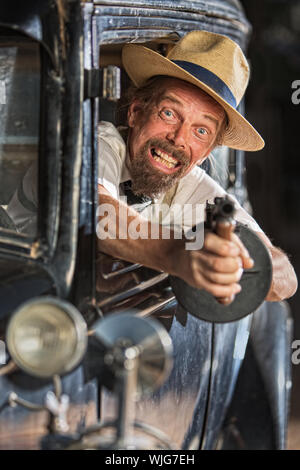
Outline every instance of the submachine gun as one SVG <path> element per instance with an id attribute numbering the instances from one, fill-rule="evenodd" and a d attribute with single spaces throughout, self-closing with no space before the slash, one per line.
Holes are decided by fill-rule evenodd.
<path id="1" fill-rule="evenodd" d="M 264 300 L 270 288 L 272 277 L 272 265 L 269 253 L 262 240 L 257 236 L 255 232 L 246 226 L 234 220 L 235 209 L 233 201 L 227 196 L 215 198 L 214 204 L 207 203 L 206 210 L 206 219 L 205 228 L 214 232 L 225 239 L 229 240 L 232 232 L 237 234 L 248 251 L 254 262 L 253 268 L 245 270 L 240 281 L 242 289 L 229 304 L 224 300 L 215 298 L 213 295 L 201 289 L 194 288 L 178 277 L 170 276 L 170 283 L 178 301 L 186 311 L 199 318 L 206 321 L 222 323 L 234 321 L 238 320 L 255 311 L 261 304 Z"/>

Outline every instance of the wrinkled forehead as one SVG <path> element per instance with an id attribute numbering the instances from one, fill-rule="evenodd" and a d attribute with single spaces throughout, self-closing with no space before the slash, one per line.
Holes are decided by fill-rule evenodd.
<path id="1" fill-rule="evenodd" d="M 194 85 L 179 79 L 171 77 L 162 76 L 160 77 L 154 77 L 151 81 L 155 80 L 156 88 L 156 93 L 152 95 L 157 105 L 166 96 L 176 96 L 181 92 L 185 92 L 189 96 L 192 101 L 202 101 L 206 103 L 211 105 L 214 109 L 220 116 L 221 119 L 226 116 L 225 110 L 223 108 L 218 102 L 204 91 L 198 87 Z"/>

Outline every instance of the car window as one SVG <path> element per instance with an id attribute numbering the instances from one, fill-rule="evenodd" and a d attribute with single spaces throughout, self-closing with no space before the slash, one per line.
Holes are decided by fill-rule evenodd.
<path id="1" fill-rule="evenodd" d="M 0 227 L 17 231 L 24 234 L 35 235 L 36 227 L 38 201 L 37 182 L 39 131 L 40 92 L 40 57 L 38 44 L 24 37 L 0 36 Z"/>

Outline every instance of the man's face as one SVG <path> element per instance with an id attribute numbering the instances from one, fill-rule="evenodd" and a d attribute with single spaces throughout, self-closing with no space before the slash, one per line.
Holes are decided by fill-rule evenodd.
<path id="1" fill-rule="evenodd" d="M 203 162 L 215 145 L 217 136 L 225 116 L 223 108 L 214 100 L 195 86 L 177 79 L 163 80 L 163 89 L 158 100 L 151 103 L 145 108 L 137 99 L 131 104 L 128 114 L 128 123 L 130 128 L 129 141 L 129 148 L 133 191 L 137 194 L 153 196 L 166 191 L 179 179 L 191 171 L 194 166 Z"/>

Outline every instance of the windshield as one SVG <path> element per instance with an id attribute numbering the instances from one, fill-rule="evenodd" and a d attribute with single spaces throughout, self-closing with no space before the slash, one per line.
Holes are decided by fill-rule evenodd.
<path id="1" fill-rule="evenodd" d="M 36 226 L 38 202 L 37 180 L 39 132 L 40 88 L 40 65 L 39 44 L 27 39 L 8 36 L 1 36 L 0 41 L 0 227 L 30 235 L 36 235 Z"/>

